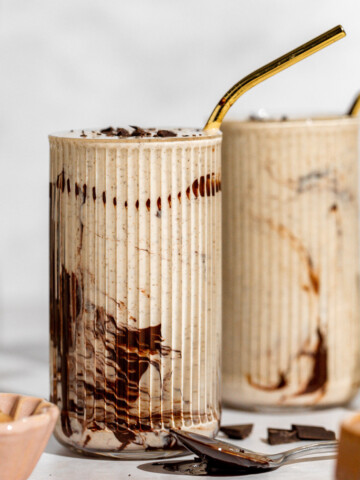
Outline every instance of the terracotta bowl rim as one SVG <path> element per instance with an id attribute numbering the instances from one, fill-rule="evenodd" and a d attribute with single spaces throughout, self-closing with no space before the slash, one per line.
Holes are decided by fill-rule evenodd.
<path id="1" fill-rule="evenodd" d="M 19 419 L 0 423 L 0 435 L 11 435 L 24 432 L 30 429 L 35 429 L 43 427 L 49 424 L 54 417 L 57 418 L 59 411 L 58 407 L 54 404 L 43 398 L 34 396 L 21 394 L 3 392 L 0 393 L 0 397 L 11 397 L 23 399 L 28 398 L 34 400 L 38 400 L 44 403 L 39 413 L 29 415 Z"/>

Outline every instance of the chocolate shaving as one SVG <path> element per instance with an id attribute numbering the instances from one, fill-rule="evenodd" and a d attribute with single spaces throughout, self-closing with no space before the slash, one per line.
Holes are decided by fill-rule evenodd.
<path id="1" fill-rule="evenodd" d="M 150 136 L 151 134 L 151 133 L 146 131 L 143 129 L 139 127 L 130 125 L 130 127 L 134 129 L 134 130 L 131 134 L 131 136 L 140 137 L 146 136 Z"/>
<path id="2" fill-rule="evenodd" d="M 175 137 L 178 135 L 174 132 L 169 130 L 159 130 L 155 136 L 158 137 Z"/>
<path id="3" fill-rule="evenodd" d="M 152 128 L 147 128 L 145 129 L 134 125 L 130 125 L 132 132 L 126 128 L 109 126 L 105 128 L 98 130 L 91 130 L 91 133 L 98 136 L 105 135 L 108 137 L 117 137 L 121 138 L 132 137 L 143 137 L 160 138 L 183 137 L 196 137 L 202 134 L 200 133 L 194 133 L 191 135 L 182 133 L 180 129 L 172 130 Z M 83 129 L 79 137 L 86 137 L 88 136 Z M 198 129 L 195 129 L 195 132 L 202 132 Z"/>
<path id="4" fill-rule="evenodd" d="M 238 424 L 240 425 L 235 425 L 221 426 L 219 430 L 226 434 L 229 438 L 234 439 L 244 439 L 248 437 L 251 433 L 253 428 L 253 424 Z"/>
<path id="5" fill-rule="evenodd" d="M 130 136 L 130 135 L 129 131 L 123 128 L 117 128 L 116 133 L 116 135 L 122 137 L 126 137 Z"/>
<path id="6" fill-rule="evenodd" d="M 101 130 L 100 131 L 101 134 L 113 134 L 114 132 L 114 128 L 111 126 L 108 127 Z"/>

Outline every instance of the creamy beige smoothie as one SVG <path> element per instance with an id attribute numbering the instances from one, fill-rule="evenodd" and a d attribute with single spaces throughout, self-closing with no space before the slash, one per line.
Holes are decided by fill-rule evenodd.
<path id="1" fill-rule="evenodd" d="M 359 327 L 358 182 L 358 119 L 347 117 L 292 121 L 267 121 L 225 122 L 222 128 L 224 135 L 223 154 L 223 400 L 229 405 L 246 408 L 327 406 L 347 402 L 358 390 L 360 373 L 359 356 L 360 331 Z"/>
<path id="2" fill-rule="evenodd" d="M 221 134 L 185 129 L 162 130 L 128 127 L 123 129 L 73 131 L 50 136 L 50 234 L 51 400 L 60 407 L 61 414 L 55 434 L 61 442 L 84 451 L 122 457 L 153 457 L 176 454 L 180 449 L 167 429 L 174 427 L 215 436 L 220 420 L 219 393 L 221 325 Z"/>

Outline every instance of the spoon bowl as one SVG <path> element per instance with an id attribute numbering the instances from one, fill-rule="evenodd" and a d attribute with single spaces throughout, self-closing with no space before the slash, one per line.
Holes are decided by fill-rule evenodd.
<path id="1" fill-rule="evenodd" d="M 177 439 L 177 440 L 189 450 L 212 464 L 221 465 L 227 468 L 237 468 L 241 470 L 256 471 L 260 470 L 264 471 L 276 469 L 287 464 L 292 460 L 316 453 L 332 453 L 337 452 L 338 445 L 338 441 L 324 441 L 307 445 L 289 450 L 274 454 L 265 454 L 251 451 L 217 439 L 213 439 L 199 434 L 172 429 L 171 432 Z"/>

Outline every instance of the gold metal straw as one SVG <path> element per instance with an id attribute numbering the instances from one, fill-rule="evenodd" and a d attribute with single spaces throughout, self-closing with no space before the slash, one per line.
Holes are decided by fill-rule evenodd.
<path id="1" fill-rule="evenodd" d="M 359 93 L 356 98 L 351 107 L 348 114 L 349 115 L 354 117 L 357 116 L 360 111 L 360 93 Z"/>
<path id="2" fill-rule="evenodd" d="M 211 114 L 204 128 L 206 130 L 219 129 L 223 119 L 229 109 L 237 100 L 240 96 L 253 87 L 268 78 L 283 70 L 344 37 L 346 34 L 342 26 L 338 25 L 330 30 L 302 45 L 288 53 L 269 63 L 245 77 L 233 86 L 221 99 Z"/>

